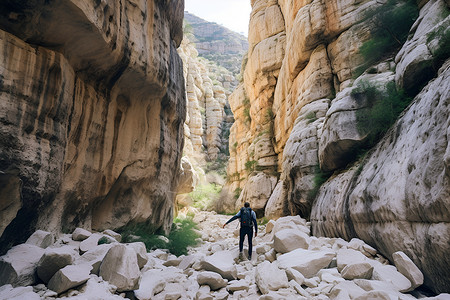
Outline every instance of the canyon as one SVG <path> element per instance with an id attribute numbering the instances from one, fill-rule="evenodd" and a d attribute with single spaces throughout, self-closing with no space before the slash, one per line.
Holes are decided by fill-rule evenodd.
<path id="1" fill-rule="evenodd" d="M 233 214 L 248 201 L 258 218 L 278 220 L 300 240 L 309 240 L 304 251 L 336 251 L 354 247 L 386 266 L 404 255 L 423 273 L 423 289 L 430 294 L 449 293 L 450 239 L 450 119 L 449 0 L 397 1 L 252 0 L 248 42 L 230 32 L 184 12 L 184 0 L 112 1 L 73 0 L 51 1 L 6 1 L 0 4 L 0 256 L 25 241 L 38 229 L 48 231 L 55 237 L 82 228 L 98 233 L 141 224 L 151 233 L 168 234 L 175 216 L 194 213 L 203 230 L 202 245 L 196 250 L 209 256 L 225 250 L 237 257 L 231 232 L 210 230 L 227 218 L 191 209 L 194 191 L 207 183 L 222 190 L 211 204 L 200 208 Z M 259 237 L 260 253 L 272 251 L 251 264 L 241 262 L 238 268 L 250 288 L 235 294 L 258 299 L 284 299 L 303 292 L 305 285 L 285 281 L 278 291 L 266 287 L 261 274 L 283 265 L 283 258 L 302 251 L 277 247 L 273 234 Z M 330 261 L 322 269 L 316 286 L 309 281 L 307 299 L 339 299 L 338 281 L 326 282 L 327 272 L 335 268 Z M 386 50 L 374 42 L 381 29 L 406 26 L 404 40 L 394 38 L 394 46 Z M 203 286 L 192 298 L 216 299 L 236 296 L 224 290 L 214 292 Z M 143 255 L 152 258 L 157 270 L 167 259 L 167 253 L 156 252 Z M 398 12 L 389 24 L 381 24 L 382 9 Z M 219 272 L 200 268 L 189 271 L 191 284 L 197 285 L 198 271 Z M 395 114 L 385 109 L 404 102 Z M 407 298 L 396 291 L 392 297 Z M 371 248 L 378 256 L 365 253 Z M 213 40 L 221 33 L 224 40 Z M 380 123 L 384 128 L 374 132 Z"/>

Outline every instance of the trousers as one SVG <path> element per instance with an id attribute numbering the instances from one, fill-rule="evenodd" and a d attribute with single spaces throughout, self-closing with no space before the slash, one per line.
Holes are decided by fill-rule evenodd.
<path id="1" fill-rule="evenodd" d="M 239 251 L 242 252 L 243 250 L 243 245 L 246 234 L 248 238 L 248 245 L 249 247 L 248 252 L 250 257 L 252 254 L 252 245 L 253 231 L 253 227 L 249 227 L 243 226 L 240 229 L 240 230 Z"/>

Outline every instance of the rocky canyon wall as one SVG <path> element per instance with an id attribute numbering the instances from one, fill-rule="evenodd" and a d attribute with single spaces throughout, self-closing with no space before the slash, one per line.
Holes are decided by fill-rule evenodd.
<path id="1" fill-rule="evenodd" d="M 393 252 L 401 250 L 408 254 L 425 274 L 425 284 L 437 292 L 448 292 L 448 276 L 450 233 L 448 151 L 449 105 L 448 71 L 448 49 L 445 45 L 449 34 L 449 3 L 442 0 L 419 1 L 416 5 L 418 17 L 410 29 L 406 42 L 367 66 L 359 48 L 366 42 L 372 40 L 376 24 L 366 17 L 368 10 L 387 4 L 379 1 L 253 0 L 250 24 L 248 61 L 245 66 L 244 81 L 229 98 L 236 121 L 231 129 L 228 196 L 222 205 L 230 211 L 236 211 L 245 200 L 250 202 L 259 216 L 277 217 L 296 213 L 311 220 L 313 233 L 318 236 L 359 237 L 378 249 L 390 259 Z M 379 143 L 372 141 L 370 136 L 358 129 L 359 114 L 369 109 L 372 104 L 361 90 L 368 86 L 376 87 L 376 99 L 388 93 L 392 85 L 414 99 Z"/>
<path id="2" fill-rule="evenodd" d="M 176 50 L 182 39 L 184 1 L 115 1 L 65 0 L 61 1 L 3 1 L 0 5 L 0 107 L 0 243 L 2 252 L 16 242 L 23 242 L 36 228 L 56 231 L 69 231 L 78 226 L 100 230 L 108 228 L 116 229 L 132 222 L 145 222 L 154 229 L 169 230 L 172 223 L 173 208 L 183 144 L 183 129 L 186 107 L 182 62 Z"/>

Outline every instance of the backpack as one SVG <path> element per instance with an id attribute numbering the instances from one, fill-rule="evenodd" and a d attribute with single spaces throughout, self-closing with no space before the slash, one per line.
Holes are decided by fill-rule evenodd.
<path id="1" fill-rule="evenodd" d="M 240 216 L 241 228 L 242 226 L 247 227 L 252 227 L 252 212 L 251 208 L 243 207 L 241 209 L 241 218 Z"/>

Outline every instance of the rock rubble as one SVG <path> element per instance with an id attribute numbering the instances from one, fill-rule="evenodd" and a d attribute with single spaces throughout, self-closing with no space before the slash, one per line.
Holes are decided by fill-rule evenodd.
<path id="1" fill-rule="evenodd" d="M 260 225 L 258 235 L 254 240 L 255 244 L 251 262 L 247 259 L 248 255 L 245 249 L 244 257 L 239 256 L 238 244 L 233 223 L 223 230 L 221 225 L 230 217 L 209 212 L 198 212 L 194 218 L 202 232 L 202 241 L 198 247 L 190 249 L 188 255 L 177 257 L 161 249 L 147 252 L 143 243 L 124 244 L 117 241 L 122 238 L 114 232 L 107 233 L 115 238 L 113 243 L 92 246 L 87 252 L 81 250 L 82 242 L 73 240 L 76 234 L 63 236 L 45 249 L 26 244 L 16 246 L 0 259 L 0 277 L 4 285 L 0 287 L 0 299 L 104 299 L 196 299 L 324 299 L 395 299 L 404 300 L 420 298 L 425 299 L 449 299 L 450 295 L 446 294 L 428 298 L 416 289 L 424 281 L 420 271 L 402 251 L 395 254 L 393 266 L 372 247 L 357 239 L 353 239 L 349 242 L 339 238 L 318 238 L 309 236 L 309 223 L 299 217 L 285 217 L 270 222 L 268 226 Z M 294 245 L 277 250 L 275 245 L 282 235 L 284 245 Z M 22 274 L 28 281 L 18 281 L 14 274 Z M 17 256 L 26 253 L 35 253 L 34 257 L 30 255 Z M 51 276 L 46 285 L 41 282 Z M 30 276 L 37 273 L 41 279 Z M 292 235 L 284 234 L 292 230 Z M 296 243 L 300 236 L 301 244 Z"/>

